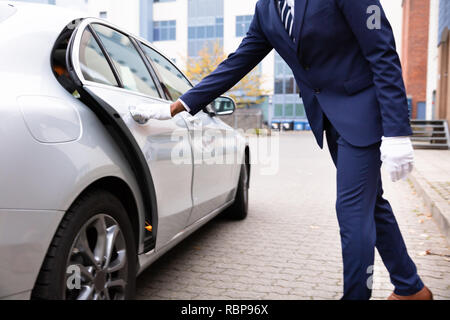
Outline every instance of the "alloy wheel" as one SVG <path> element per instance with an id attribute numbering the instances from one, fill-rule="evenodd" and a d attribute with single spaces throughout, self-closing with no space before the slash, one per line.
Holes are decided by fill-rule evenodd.
<path id="1" fill-rule="evenodd" d="M 110 216 L 105 214 L 98 214 L 85 223 L 76 236 L 71 248 L 67 262 L 63 297 L 67 300 L 121 300 L 125 299 L 127 284 L 128 265 L 127 260 L 126 242 L 120 227 L 116 220 Z"/>

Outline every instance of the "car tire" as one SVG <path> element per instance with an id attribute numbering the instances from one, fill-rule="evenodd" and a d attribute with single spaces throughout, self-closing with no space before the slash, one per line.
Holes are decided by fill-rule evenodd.
<path id="1" fill-rule="evenodd" d="M 127 300 L 133 298 L 135 290 L 137 257 L 136 252 L 135 239 L 130 221 L 126 211 L 121 202 L 110 192 L 103 190 L 92 190 L 79 197 L 65 215 L 55 235 L 49 248 L 32 293 L 31 299 L 58 300 L 106 300 L 110 299 Z"/>
<path id="2" fill-rule="evenodd" d="M 235 220 L 243 220 L 247 218 L 248 212 L 248 203 L 249 195 L 248 197 L 249 183 L 248 167 L 246 164 L 242 164 L 241 169 L 237 190 L 235 201 L 225 212 L 225 216 L 230 219 Z"/>

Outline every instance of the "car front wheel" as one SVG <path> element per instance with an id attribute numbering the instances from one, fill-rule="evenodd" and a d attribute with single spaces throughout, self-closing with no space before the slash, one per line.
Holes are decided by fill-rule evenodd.
<path id="1" fill-rule="evenodd" d="M 123 300 L 132 298 L 135 290 L 136 272 L 136 252 L 132 228 L 125 209 L 119 200 L 108 191 L 98 190 L 87 193 L 79 198 L 67 212 L 55 235 L 42 267 L 32 294 L 32 299 L 71 300 Z"/>

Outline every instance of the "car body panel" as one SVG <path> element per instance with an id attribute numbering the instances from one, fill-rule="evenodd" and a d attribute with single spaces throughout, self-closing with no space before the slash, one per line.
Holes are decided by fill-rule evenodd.
<path id="1" fill-rule="evenodd" d="M 193 197 L 194 208 L 189 219 L 188 225 L 192 224 L 199 219 L 205 216 L 230 200 L 230 197 L 234 197 L 233 191 L 236 186 L 236 160 L 226 164 L 231 159 L 235 159 L 237 155 L 236 140 L 236 135 L 233 129 L 225 124 L 216 117 L 211 117 L 204 112 L 199 112 L 191 122 L 190 129 L 193 143 L 194 165 Z"/>
<path id="2" fill-rule="evenodd" d="M 80 15 L 67 14 L 66 10 L 56 10 L 63 20 L 53 19 L 51 23 L 46 24 L 54 14 L 52 8 L 38 11 L 47 19 L 38 19 L 35 8 L 41 5 L 19 5 L 18 13 L 0 24 L 0 44 L 2 52 L 0 84 L 3 94 L 0 100 L 0 143 L 2 150 L 0 157 L 0 216 L 0 229 L 10 225 L 15 232 L 2 232 L 0 243 L 3 264 L 0 273 L 0 297 L 18 294 L 32 289 L 50 243 L 63 216 L 76 199 L 88 186 L 102 178 L 115 177 L 124 181 L 134 193 L 140 217 L 141 228 L 144 229 L 144 215 L 141 196 L 139 189 L 129 166 L 112 139 L 94 113 L 65 90 L 57 81 L 51 71 L 49 59 L 54 42 L 66 24 Z M 55 100 L 69 101 L 83 125 L 80 135 L 73 141 L 62 143 L 42 143 L 35 139 L 27 127 L 18 97 L 40 96 L 41 101 L 36 105 L 42 105 L 42 100 L 48 99 L 49 104 L 54 104 Z M 26 247 L 29 243 L 33 244 L 35 254 L 30 254 Z M 13 259 L 7 245 L 13 245 L 16 250 Z M 16 220 L 24 225 L 20 228 L 12 227 Z M 39 228 L 34 233 L 26 232 L 30 228 Z M 27 267 L 28 272 L 20 271 Z M 42 222 L 36 224 L 35 218 Z M 28 102 L 27 108 L 33 108 Z M 138 250 L 143 251 L 142 244 Z M 28 25 L 22 22 L 27 19 Z M 19 295 L 26 297 L 27 293 Z M 13 34 L 10 30 L 17 30 Z"/>
<path id="3" fill-rule="evenodd" d="M 80 138 L 82 127 L 80 116 L 76 109 L 69 101 L 54 97 L 34 95 L 22 96 L 16 98 L 21 109 L 23 118 L 31 135 L 39 142 L 44 143 L 63 143 L 75 141 Z"/>
<path id="4" fill-rule="evenodd" d="M 4 93 L 0 100 L 0 143 L 2 150 L 0 157 L 0 246 L 0 297 L 29 298 L 48 248 L 61 220 L 66 212 L 83 191 L 101 178 L 114 177 L 124 182 L 132 192 L 137 207 L 139 224 L 139 273 L 164 253 L 215 216 L 233 202 L 239 177 L 240 163 L 228 166 L 216 164 L 194 168 L 194 159 L 208 159 L 208 145 L 212 143 L 211 137 L 200 137 L 200 147 L 194 156 L 196 129 L 189 114 L 183 113 L 167 122 L 151 121 L 148 126 L 139 126 L 130 116 L 128 107 L 144 102 L 168 104 L 168 100 L 148 97 L 122 88 L 113 88 L 93 83 L 84 83 L 87 89 L 114 107 L 131 132 L 148 163 L 158 202 L 157 241 L 155 250 L 144 253 L 144 229 L 146 217 L 145 202 L 138 180 L 128 159 L 95 112 L 61 86 L 51 70 L 50 61 L 53 45 L 63 29 L 74 21 L 83 18 L 82 13 L 51 6 L 12 2 L 17 12 L 0 22 L 0 46 L 2 53 L 0 64 L 0 85 Z M 243 138 L 220 120 L 202 112 L 194 120 L 220 133 L 227 151 L 236 155 Z M 172 155 L 183 139 L 188 142 L 180 144 L 186 164 L 174 165 Z M 152 48 L 144 39 L 134 37 Z"/>
<path id="5" fill-rule="evenodd" d="M 5 3 L 1 4 L 0 5 L 0 22 L 2 22 L 4 21 L 13 15 L 17 12 L 17 8 Z"/>
<path id="6" fill-rule="evenodd" d="M 130 113 L 131 108 L 143 105 L 166 104 L 169 108 L 169 102 L 137 92 L 122 88 L 97 83 L 85 80 L 81 68 L 79 53 L 79 49 L 82 44 L 84 32 L 92 25 L 101 25 L 108 28 L 114 29 L 104 22 L 91 18 L 83 21 L 78 27 L 73 37 L 72 51 L 70 57 L 77 78 L 88 91 L 103 101 L 114 109 L 128 128 L 143 154 L 152 176 L 156 197 L 158 217 L 155 227 L 157 231 L 156 244 L 156 250 L 170 240 L 185 227 L 192 208 L 192 196 L 191 191 L 193 175 L 192 168 L 192 156 L 191 152 L 184 154 L 185 160 L 175 166 L 172 160 L 172 152 L 179 143 L 185 144 L 183 149 L 190 149 L 190 144 L 187 127 L 182 115 L 178 115 L 173 119 L 165 121 L 150 120 L 145 126 L 135 122 Z M 171 199 L 176 193 L 177 201 Z M 131 35 L 120 32 L 125 36 Z M 95 32 L 92 28 L 89 32 Z M 145 70 L 140 72 L 145 74 Z"/>
<path id="7" fill-rule="evenodd" d="M 42 259 L 45 255 L 48 249 L 48 244 L 51 241 L 60 221 L 64 215 L 64 211 L 34 210 L 0 210 L 0 257 L 0 279 L 8 281 L 2 281 L 0 285 L 0 297 L 5 297 L 32 289 L 36 280 L 36 276 L 39 272 L 42 263 Z"/>
<path id="8" fill-rule="evenodd" d="M 187 127 L 182 115 L 178 115 L 172 120 L 164 121 L 150 120 L 148 124 L 143 126 L 135 122 L 131 116 L 129 108 L 133 106 L 145 103 L 163 103 L 154 99 L 132 93 L 127 90 L 112 89 L 105 86 L 99 86 L 92 84 L 86 84 L 87 88 L 107 103 L 114 107 L 132 133 L 143 153 L 151 172 L 157 199 L 158 211 L 158 230 L 156 248 L 161 247 L 185 227 L 192 208 L 192 201 L 191 190 L 193 175 L 191 161 L 191 153 L 185 154 L 186 162 L 175 165 L 172 161 L 172 151 L 181 141 L 186 144 L 186 148 L 190 149 Z M 172 201 L 175 196 L 177 201 Z"/>

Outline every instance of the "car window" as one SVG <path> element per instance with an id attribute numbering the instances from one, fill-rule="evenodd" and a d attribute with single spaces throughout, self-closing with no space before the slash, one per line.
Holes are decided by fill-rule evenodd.
<path id="1" fill-rule="evenodd" d="M 86 29 L 82 36 L 81 43 L 79 51 L 79 55 L 80 67 L 85 80 L 91 81 L 95 82 L 114 86 L 118 86 L 117 81 L 99 45 L 89 30 Z"/>
<path id="2" fill-rule="evenodd" d="M 183 94 L 193 87 L 185 77 L 170 61 L 154 50 L 147 46 L 143 44 L 143 49 L 146 55 L 153 63 L 159 74 L 162 79 L 163 84 L 166 88 L 170 95 L 173 101 L 175 101 Z"/>
<path id="3" fill-rule="evenodd" d="M 154 97 L 160 97 L 155 84 L 144 62 L 131 41 L 129 37 L 110 28 L 99 24 L 93 24 L 92 26 L 98 35 L 108 54 L 111 58 L 118 72 L 123 84 L 124 88 L 130 90 L 142 93 Z"/>

